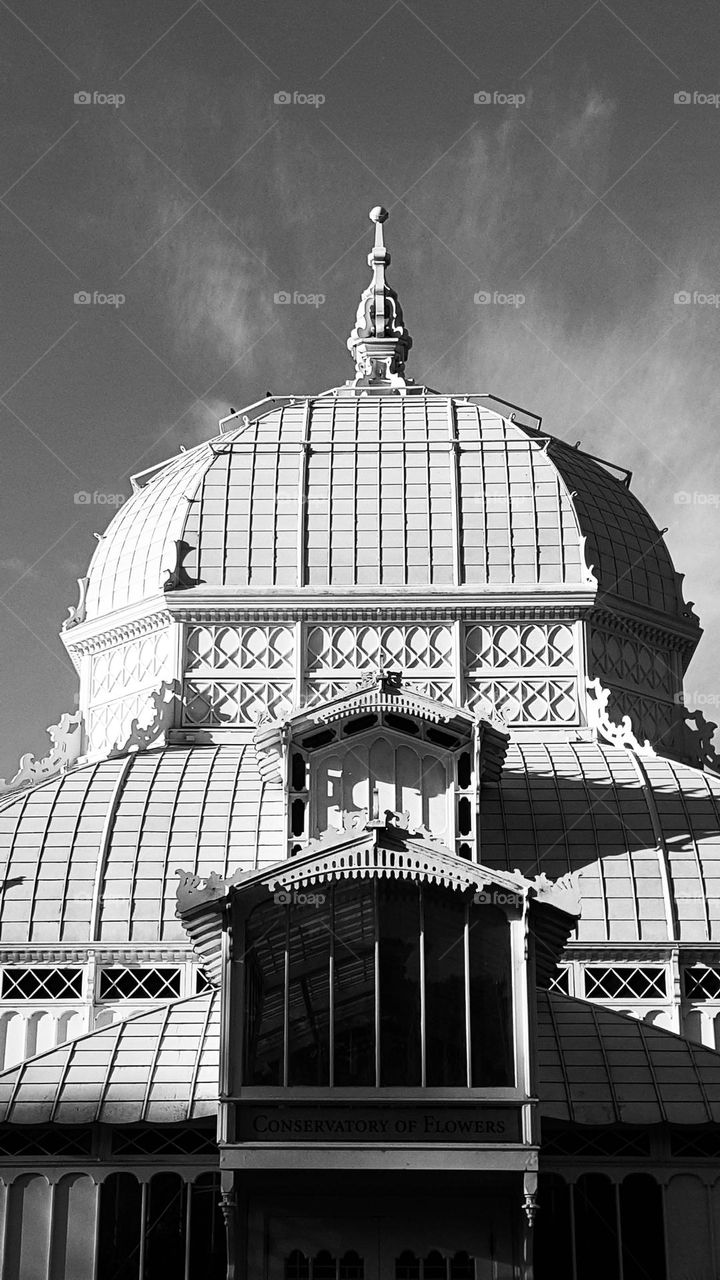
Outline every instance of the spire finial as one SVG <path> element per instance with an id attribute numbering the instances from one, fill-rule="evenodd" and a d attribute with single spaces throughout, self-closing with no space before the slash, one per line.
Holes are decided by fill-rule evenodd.
<path id="1" fill-rule="evenodd" d="M 372 281 L 362 294 L 354 326 L 347 343 L 356 363 L 355 385 L 375 385 L 385 383 L 395 386 L 405 386 L 404 372 L 407 356 L 413 342 L 404 324 L 402 310 L 397 295 L 387 282 L 385 272 L 392 259 L 383 239 L 383 224 L 388 218 L 388 211 L 378 205 L 370 211 L 369 218 L 375 225 L 375 240 L 367 261 L 373 272 Z"/>

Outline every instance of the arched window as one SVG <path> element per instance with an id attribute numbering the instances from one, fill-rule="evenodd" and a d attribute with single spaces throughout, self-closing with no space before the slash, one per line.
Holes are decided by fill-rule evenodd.
<path id="1" fill-rule="evenodd" d="M 471 743 L 437 725 L 388 712 L 361 715 L 310 733 L 291 745 L 286 779 L 289 793 L 289 847 L 292 855 L 305 847 L 309 840 L 330 831 L 343 832 L 349 815 L 364 814 L 370 819 L 382 818 L 386 811 L 408 813 L 411 826 L 425 828 L 464 858 L 476 858 L 477 790 Z"/>
<path id="2" fill-rule="evenodd" d="M 247 920 L 243 956 L 246 974 L 244 1084 L 257 1086 L 357 1086 L 500 1087 L 514 1084 L 511 1002 L 510 924 L 504 912 L 493 904 L 474 901 L 471 895 L 424 882 L 386 878 L 339 880 L 296 893 L 279 893 L 254 909 Z"/>

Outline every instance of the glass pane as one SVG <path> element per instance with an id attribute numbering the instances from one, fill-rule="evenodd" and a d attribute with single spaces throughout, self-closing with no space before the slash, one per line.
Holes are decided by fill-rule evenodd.
<path id="1" fill-rule="evenodd" d="M 423 890 L 424 912 L 426 994 L 426 1078 L 428 1086 L 463 1086 L 467 1085 L 464 942 L 465 900 L 459 893 L 434 886 L 425 886 Z"/>
<path id="2" fill-rule="evenodd" d="M 284 1267 L 285 1280 L 309 1280 L 310 1275 L 309 1262 L 299 1250 L 294 1250 L 285 1261 L 285 1269 Z"/>
<path id="3" fill-rule="evenodd" d="M 335 1260 L 328 1251 L 324 1250 L 317 1254 L 313 1261 L 312 1272 L 312 1280 L 337 1280 Z"/>
<path id="4" fill-rule="evenodd" d="M 535 1280 L 573 1280 L 572 1245 L 572 1234 L 570 1210 L 570 1186 L 557 1174 L 540 1174 L 539 1201 L 541 1209 L 537 1216 L 534 1231 L 535 1235 L 534 1248 Z"/>
<path id="5" fill-rule="evenodd" d="M 362 1258 L 354 1251 L 349 1251 L 341 1258 L 339 1268 L 339 1280 L 364 1280 L 364 1263 Z"/>
<path id="6" fill-rule="evenodd" d="M 474 1280 L 475 1274 L 474 1261 L 465 1251 L 456 1253 L 450 1262 L 450 1280 Z"/>
<path id="7" fill-rule="evenodd" d="M 246 1024 L 245 1083 L 255 1085 L 281 1085 L 283 1081 L 283 1031 L 284 963 L 286 939 L 286 909 L 271 899 L 251 912 L 246 927 Z"/>
<path id="8" fill-rule="evenodd" d="M 583 1174 L 574 1187 L 576 1258 L 578 1280 L 619 1280 L 619 1264 L 618 1253 L 619 1241 L 615 1199 L 615 1188 L 608 1178 L 594 1174 Z"/>
<path id="9" fill-rule="evenodd" d="M 420 1280 L 420 1261 L 409 1251 L 404 1251 L 396 1261 L 395 1266 L 395 1280 Z"/>
<path id="10" fill-rule="evenodd" d="M 106 1280 L 138 1280 L 141 1226 L 141 1189 L 136 1177 L 127 1173 L 110 1174 L 100 1187 L 100 1216 L 98 1254 L 98 1274 Z"/>
<path id="11" fill-rule="evenodd" d="M 421 1084 L 420 969 L 420 899 L 418 885 L 404 881 L 384 879 L 378 884 L 381 1056 L 380 1084 L 384 1086 Z"/>
<path id="12" fill-rule="evenodd" d="M 434 1251 L 425 1258 L 423 1280 L 447 1280 L 447 1269 L 445 1260 L 439 1252 Z"/>
<path id="13" fill-rule="evenodd" d="M 329 1085 L 329 972 L 332 931 L 331 924 L 331 890 L 325 886 L 312 886 L 309 890 L 295 892 L 288 908 L 290 921 L 289 938 L 290 972 L 289 1001 L 289 1085 Z"/>
<path id="14" fill-rule="evenodd" d="M 619 1192 L 622 1244 L 623 1280 L 665 1280 L 666 1268 L 664 1241 L 663 1209 L 661 1188 L 649 1174 L 631 1174 L 621 1183 Z"/>
<path id="15" fill-rule="evenodd" d="M 163 1173 L 153 1176 L 148 1187 L 145 1260 L 143 1280 L 167 1280 L 168 1276 L 183 1275 L 185 1263 L 185 1234 L 187 1186 L 177 1174 Z"/>
<path id="16" fill-rule="evenodd" d="M 472 1086 L 496 1087 L 513 1085 L 514 1080 L 511 990 L 510 928 L 508 920 L 500 908 L 489 904 L 471 904 L 469 937 L 470 965 L 472 1064 Z"/>
<path id="17" fill-rule="evenodd" d="M 220 1203 L 220 1176 L 214 1172 L 201 1175 L 191 1186 L 190 1239 L 190 1274 L 191 1278 L 201 1277 L 205 1280 L 226 1280 L 226 1235 Z"/>
<path id="18" fill-rule="evenodd" d="M 353 880 L 339 883 L 334 888 L 334 955 L 335 1045 L 335 1084 L 339 1086 L 375 1086 L 375 982 L 373 882 Z"/>

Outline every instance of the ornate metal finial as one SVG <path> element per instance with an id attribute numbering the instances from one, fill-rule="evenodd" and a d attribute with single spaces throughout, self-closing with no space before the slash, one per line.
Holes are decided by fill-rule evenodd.
<path id="1" fill-rule="evenodd" d="M 356 362 L 356 386 L 370 386 L 384 383 L 393 386 L 405 386 L 404 372 L 407 356 L 413 341 L 404 323 L 402 310 L 397 295 L 387 283 L 385 271 L 392 258 L 384 243 L 382 226 L 389 216 L 387 210 L 379 206 L 370 210 L 369 219 L 375 223 L 375 241 L 367 261 L 373 272 L 373 278 L 361 297 L 354 327 L 346 344 Z"/>

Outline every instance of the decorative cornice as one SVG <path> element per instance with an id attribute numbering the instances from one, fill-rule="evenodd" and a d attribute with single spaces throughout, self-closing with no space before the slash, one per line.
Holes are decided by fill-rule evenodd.
<path id="1" fill-rule="evenodd" d="M 66 646 L 69 652 L 80 657 L 98 652 L 129 640 L 141 637 L 164 628 L 177 621 L 168 610 L 159 610 L 152 613 L 76 641 L 66 639 Z"/>
<path id="2" fill-rule="evenodd" d="M 381 715 L 385 712 L 411 717 L 433 724 L 442 724 L 468 740 L 476 734 L 481 776 L 486 780 L 497 780 L 501 773 L 510 739 L 501 717 L 494 714 L 489 703 L 487 713 L 481 717 L 453 704 L 445 704 L 416 693 L 404 686 L 402 671 L 380 668 L 365 674 L 353 688 L 321 703 L 301 707 L 284 716 L 262 721 L 255 730 L 254 739 L 260 773 L 265 782 L 278 785 L 283 784 L 283 760 L 286 743 L 316 727 L 325 726 L 350 717 L 375 712 Z"/>
<path id="3" fill-rule="evenodd" d="M 80 758 L 83 745 L 83 719 L 80 711 L 64 713 L 57 725 L 49 726 L 47 731 L 53 745 L 49 754 L 38 761 L 31 753 L 26 753 L 20 758 L 18 771 L 11 780 L 0 779 L 0 796 L 8 794 L 32 787 L 66 771 Z"/>
<path id="4" fill-rule="evenodd" d="M 683 626 L 681 630 L 672 629 L 650 620 L 643 620 L 628 613 L 612 611 L 598 607 L 591 610 L 587 617 L 588 623 L 612 634 L 642 639 L 651 644 L 662 645 L 671 649 L 685 651 L 694 649 L 702 633 L 700 628 L 691 633 Z"/>
<path id="5" fill-rule="evenodd" d="M 516 899 L 532 899 L 543 905 L 551 905 L 571 916 L 580 915 L 580 898 L 576 875 L 569 874 L 552 883 L 543 873 L 530 880 L 517 870 L 505 872 L 460 858 L 424 828 L 412 823 L 409 814 L 386 811 L 384 819 L 370 820 L 363 814 L 348 815 L 348 827 L 344 831 L 328 830 L 303 853 L 259 871 L 240 871 L 226 878 L 214 873 L 204 877 L 178 869 L 177 915 L 182 919 L 213 910 L 216 916 L 232 889 L 265 886 L 269 892 L 288 891 L 336 879 L 377 878 L 408 879 L 440 884 L 453 890 L 481 892 L 493 886 Z"/>
<path id="6" fill-rule="evenodd" d="M 420 621 L 432 618 L 475 621 L 571 621 L 585 616 L 594 604 L 595 592 L 588 589 L 534 588 L 509 584 L 501 590 L 482 591 L 469 587 L 458 587 L 451 592 L 429 588 L 423 592 L 408 588 L 328 589 L 318 593 L 306 587 L 291 592 L 281 588 L 269 588 L 261 592 L 241 591 L 235 588 L 206 588 L 202 586 L 184 592 L 180 590 L 167 594 L 166 605 L 174 620 L 190 623 L 235 622 L 277 622 L 302 619 L 308 621 Z"/>

